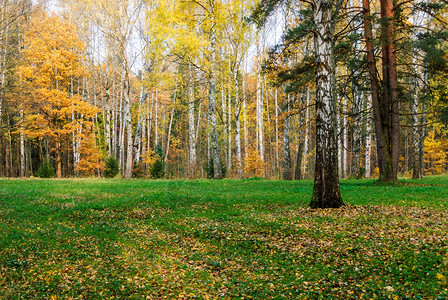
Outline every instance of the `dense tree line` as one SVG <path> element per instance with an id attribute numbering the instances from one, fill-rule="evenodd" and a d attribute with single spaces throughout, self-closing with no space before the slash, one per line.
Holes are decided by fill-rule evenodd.
<path id="1" fill-rule="evenodd" d="M 447 3 L 435 1 L 349 0 L 328 1 L 324 0 L 298 1 L 264 0 L 258 3 L 239 0 L 180 1 L 102 0 L 61 1 L 57 14 L 48 12 L 44 5 L 23 1 L 2 1 L 0 31 L 1 44 L 0 141 L 0 175 L 8 177 L 32 177 L 46 161 L 55 167 L 57 177 L 86 176 L 103 176 L 106 157 L 115 157 L 123 178 L 149 176 L 156 161 L 167 178 L 237 178 L 260 177 L 290 179 L 315 178 L 315 203 L 321 203 L 324 194 L 335 201 L 331 206 L 341 205 L 338 178 L 376 176 L 385 181 L 394 181 L 400 173 L 415 177 L 447 171 L 447 125 Z"/>

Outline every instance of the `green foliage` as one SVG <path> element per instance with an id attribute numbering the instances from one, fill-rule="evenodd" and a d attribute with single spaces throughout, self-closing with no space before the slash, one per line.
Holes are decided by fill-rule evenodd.
<path id="1" fill-rule="evenodd" d="M 191 298 L 208 299 L 237 298 L 270 299 L 446 299 L 448 270 L 446 238 L 448 234 L 447 198 L 448 180 L 446 176 L 432 176 L 419 180 L 404 180 L 396 184 L 381 185 L 375 180 L 341 180 L 341 190 L 348 205 L 338 210 L 313 210 L 306 208 L 313 186 L 312 181 L 234 180 L 217 181 L 203 180 L 161 181 L 139 180 L 124 181 L 120 180 L 0 180 L 0 213 L 4 221 L 0 227 L 0 295 L 6 299 L 48 299 L 77 297 L 87 299 L 119 298 L 124 299 L 158 298 L 162 295 L 169 299 Z M 77 284 L 66 284 L 68 279 Z"/>
<path id="2" fill-rule="evenodd" d="M 105 178 L 114 178 L 119 172 L 119 168 L 117 159 L 113 156 L 110 156 L 105 159 L 105 168 L 103 173 Z"/>
<path id="3" fill-rule="evenodd" d="M 214 167 L 213 160 L 212 158 L 206 163 L 205 167 L 207 174 L 207 178 L 212 179 L 214 178 Z M 227 169 L 225 165 L 221 163 L 221 173 L 223 178 L 225 178 L 226 173 Z"/>
<path id="4" fill-rule="evenodd" d="M 44 160 L 44 161 L 41 167 L 37 170 L 36 175 L 41 178 L 51 178 L 55 176 L 55 170 L 52 164 L 49 160 Z"/>
<path id="5" fill-rule="evenodd" d="M 162 178 L 165 174 L 165 163 L 163 150 L 160 144 L 159 143 L 156 147 L 155 152 L 155 158 L 154 162 L 150 167 L 150 171 L 151 177 L 157 179 Z"/>

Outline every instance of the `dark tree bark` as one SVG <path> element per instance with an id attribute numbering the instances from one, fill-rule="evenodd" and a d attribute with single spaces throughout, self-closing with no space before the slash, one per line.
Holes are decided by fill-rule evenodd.
<path id="1" fill-rule="evenodd" d="M 299 144 L 297 153 L 296 164 L 295 172 L 294 177 L 295 180 L 301 180 L 302 178 L 302 163 L 304 148 L 304 141 L 301 141 Z"/>
<path id="2" fill-rule="evenodd" d="M 292 180 L 291 163 L 290 141 L 290 119 L 288 115 L 289 107 L 289 96 L 288 94 L 288 99 L 284 109 L 283 110 L 285 115 L 286 115 L 284 119 L 284 151 L 284 168 L 283 179 L 286 180 Z"/>
<path id="3" fill-rule="evenodd" d="M 373 40 L 372 26 L 369 0 L 363 0 L 363 4 L 364 26 L 367 56 L 371 89 L 373 116 L 375 128 L 377 148 L 377 158 L 379 169 L 379 177 L 380 181 L 393 181 L 397 180 L 399 147 L 399 126 L 398 103 L 396 62 L 394 37 L 395 33 L 393 20 L 394 22 L 393 0 L 381 0 L 382 29 L 383 79 L 383 93 L 381 94 L 379 79 L 377 75 L 378 71 L 376 67 Z"/>

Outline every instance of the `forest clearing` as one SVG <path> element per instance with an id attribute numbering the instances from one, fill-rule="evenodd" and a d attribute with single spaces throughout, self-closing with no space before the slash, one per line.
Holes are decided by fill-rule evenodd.
<path id="1" fill-rule="evenodd" d="M 375 180 L 341 180 L 341 193 L 347 205 L 339 209 L 313 210 L 308 208 L 313 181 L 229 180 L 94 180 L 90 179 L 36 180 L 0 180 L 0 299 L 32 298 L 37 299 L 252 299 L 446 299 L 448 295 L 448 217 L 446 213 L 448 202 L 448 176 L 436 176 L 418 180 L 405 179 L 393 184 L 380 184 Z"/>
<path id="2" fill-rule="evenodd" d="M 12 299 L 252 299 L 446 299 L 448 294 L 448 0 L 427 0 L 1 0 L 0 5 L 0 298 Z"/>

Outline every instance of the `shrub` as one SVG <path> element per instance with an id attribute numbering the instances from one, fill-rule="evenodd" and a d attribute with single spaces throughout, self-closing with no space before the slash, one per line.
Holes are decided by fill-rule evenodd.
<path id="1" fill-rule="evenodd" d="M 134 165 L 132 172 L 132 177 L 135 178 L 143 178 L 145 176 L 145 172 L 143 164 L 140 162 L 135 162 Z"/>
<path id="2" fill-rule="evenodd" d="M 113 178 L 119 173 L 119 169 L 117 160 L 114 156 L 110 156 L 105 159 L 105 166 L 103 174 L 104 174 L 104 177 L 109 178 Z"/>
<path id="3" fill-rule="evenodd" d="M 55 176 L 55 170 L 52 164 L 49 160 L 45 160 L 40 168 L 37 170 L 36 175 L 41 178 L 51 178 Z"/>
<path id="4" fill-rule="evenodd" d="M 165 174 L 165 163 L 163 151 L 161 146 L 157 145 L 155 150 L 154 161 L 151 166 L 150 171 L 151 177 L 157 179 L 162 178 Z"/>
<path id="5" fill-rule="evenodd" d="M 213 160 L 211 157 L 210 159 L 206 164 L 206 166 L 207 178 L 212 179 L 214 178 L 214 167 Z M 225 178 L 226 172 L 227 170 L 225 164 L 221 163 L 221 173 L 223 178 Z"/>

